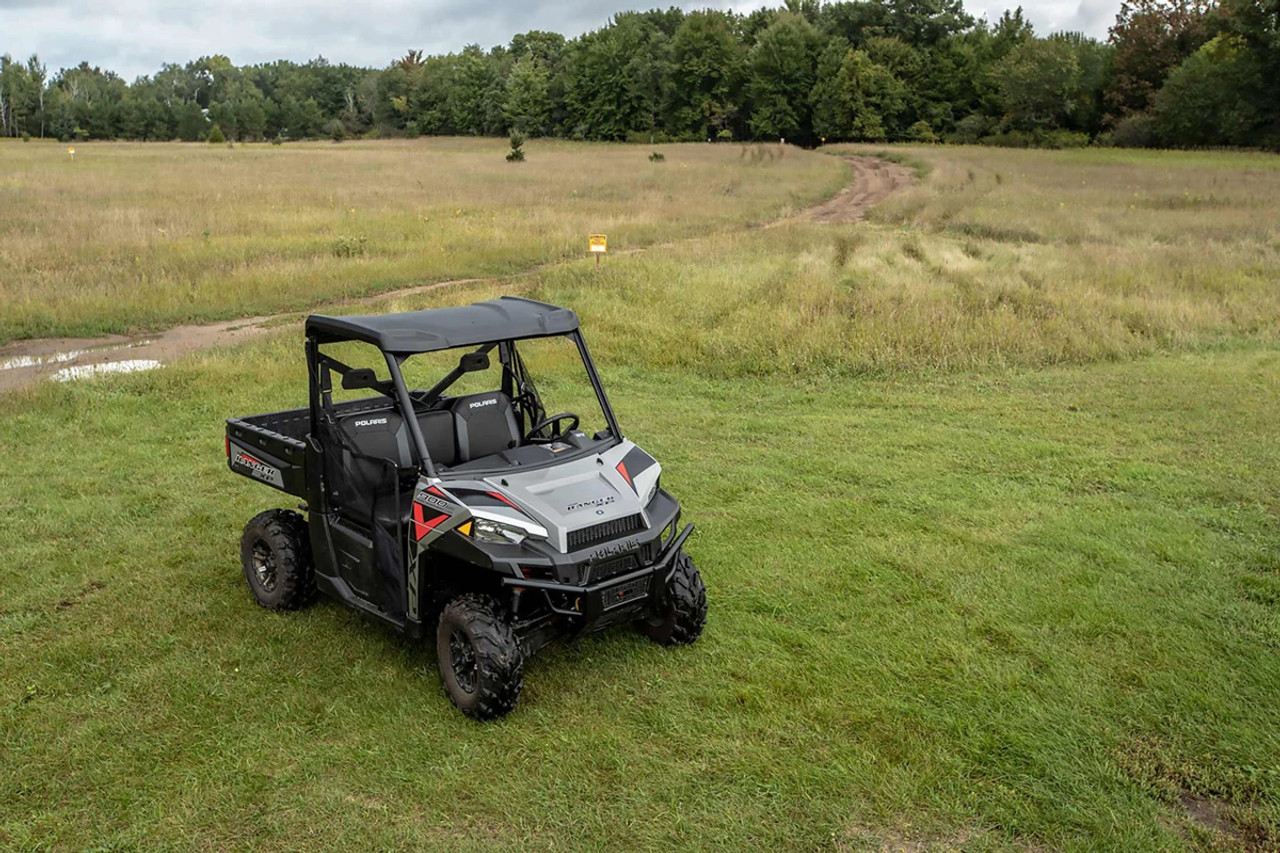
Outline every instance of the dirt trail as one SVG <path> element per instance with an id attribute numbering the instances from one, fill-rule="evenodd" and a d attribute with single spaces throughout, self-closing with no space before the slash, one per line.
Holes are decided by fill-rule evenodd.
<path id="1" fill-rule="evenodd" d="M 849 223 L 863 221 L 869 208 L 912 185 L 915 179 L 914 172 L 909 168 L 896 163 L 873 157 L 847 156 L 842 158 L 853 170 L 853 180 L 834 197 L 803 212 L 797 218 L 826 223 Z"/>
<path id="2" fill-rule="evenodd" d="M 161 332 L 135 338 L 117 335 L 87 339 L 65 338 L 19 340 L 0 347 L 0 393 L 27 386 L 45 378 L 63 381 L 88 377 L 96 373 L 133 372 L 152 368 L 194 351 L 235 343 L 255 337 L 302 313 L 295 312 L 278 315 L 242 318 L 210 324 L 177 326 Z M 366 297 L 328 303 L 324 310 L 370 304 L 390 298 L 408 296 L 450 286 L 471 284 L 487 280 L 471 278 L 454 280 L 410 287 Z"/>
<path id="3" fill-rule="evenodd" d="M 153 368 L 194 351 L 240 342 L 257 336 L 304 312 L 292 312 L 279 315 L 244 318 L 210 324 L 177 326 L 161 332 L 133 338 L 119 335 L 88 339 L 62 338 L 20 340 L 0 347 L 0 393 L 26 387 L 44 378 L 65 381 L 103 373 L 130 372 Z M 911 169 L 873 157 L 845 156 L 854 173 L 853 181 L 832 199 L 774 224 L 799 220 L 829 223 L 849 223 L 862 221 L 868 208 L 909 186 L 914 180 Z M 327 303 L 320 310 L 366 305 L 443 288 L 499 280 L 469 278 L 403 288 L 363 298 Z M 506 280 L 538 271 L 542 266 L 525 273 L 501 278 Z"/>

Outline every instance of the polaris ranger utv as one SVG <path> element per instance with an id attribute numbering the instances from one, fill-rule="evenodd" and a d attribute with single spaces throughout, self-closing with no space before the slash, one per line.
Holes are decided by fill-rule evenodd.
<path id="1" fill-rule="evenodd" d="M 698 571 L 683 548 L 693 525 L 680 526 L 680 504 L 660 486 L 660 465 L 621 433 L 573 311 L 528 299 L 506 297 L 467 306 L 375 316 L 309 316 L 305 325 L 310 407 L 227 420 L 225 445 L 230 470 L 305 500 L 300 513 L 276 509 L 259 514 L 246 525 L 240 545 L 244 576 L 259 605 L 278 611 L 307 605 L 317 589 L 414 637 L 434 631 L 440 671 L 450 699 L 469 717 L 491 720 L 510 711 L 520 695 L 524 660 L 555 638 L 629 621 L 661 645 L 696 641 L 706 620 L 706 592 Z M 579 409 L 549 415 L 527 364 L 546 364 L 546 384 Z"/>

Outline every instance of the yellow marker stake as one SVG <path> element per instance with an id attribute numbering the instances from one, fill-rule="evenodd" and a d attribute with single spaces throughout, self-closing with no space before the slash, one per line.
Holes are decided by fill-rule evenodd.
<path id="1" fill-rule="evenodd" d="M 72 160 L 74 159 L 75 151 L 74 147 L 69 147 L 67 150 Z"/>
<path id="2" fill-rule="evenodd" d="M 600 258 L 607 250 L 607 236 L 603 234 L 593 234 L 589 236 L 589 251 L 596 256 L 597 268 L 600 263 Z"/>

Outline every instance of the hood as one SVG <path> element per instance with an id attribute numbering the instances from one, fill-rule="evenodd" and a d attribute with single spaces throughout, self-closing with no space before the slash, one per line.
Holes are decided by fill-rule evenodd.
<path id="1" fill-rule="evenodd" d="M 654 459 L 630 441 L 625 440 L 607 451 L 532 470 L 497 472 L 476 481 L 490 499 L 479 503 L 467 496 L 460 495 L 472 510 L 526 526 L 530 518 L 545 529 L 548 542 L 563 554 L 569 551 L 569 534 L 574 531 L 640 516 L 640 524 L 626 527 L 644 529 L 650 527 L 646 506 L 657 484 L 662 469 Z M 451 490 L 465 494 L 470 491 L 463 482 L 449 485 Z"/>

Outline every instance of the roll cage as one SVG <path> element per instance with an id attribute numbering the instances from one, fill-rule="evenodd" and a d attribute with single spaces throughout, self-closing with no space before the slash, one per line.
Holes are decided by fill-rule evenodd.
<path id="1" fill-rule="evenodd" d="M 322 435 L 321 422 L 334 419 L 333 374 L 339 374 L 343 389 L 367 388 L 391 399 L 406 424 L 413 458 L 419 470 L 431 479 L 440 477 L 415 414 L 435 405 L 455 382 L 471 370 L 488 368 L 492 351 L 497 350 L 502 376 L 502 391 L 512 401 L 523 435 L 546 416 L 545 408 L 518 349 L 518 341 L 561 337 L 570 339 L 579 354 L 613 442 L 621 441 L 623 436 L 573 311 L 513 296 L 469 306 L 366 317 L 333 318 L 315 314 L 307 320 L 306 350 L 309 380 L 311 435 Z M 401 367 L 413 355 L 441 350 L 462 350 L 458 365 L 427 390 L 408 389 Z M 370 368 L 353 368 L 321 350 L 322 345 L 359 341 L 376 347 L 385 360 L 390 380 L 377 380 Z"/>

